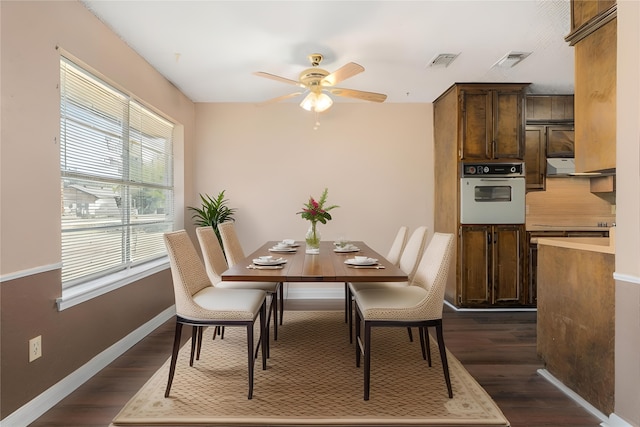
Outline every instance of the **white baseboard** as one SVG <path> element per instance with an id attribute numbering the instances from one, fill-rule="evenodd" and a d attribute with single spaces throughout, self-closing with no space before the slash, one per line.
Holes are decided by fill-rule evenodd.
<path id="1" fill-rule="evenodd" d="M 93 358 L 87 363 L 11 414 L 0 421 L 0 427 L 25 427 L 34 421 L 87 381 L 145 337 L 158 327 L 175 315 L 175 306 L 171 306 L 137 329 Z"/>
<path id="2" fill-rule="evenodd" d="M 604 426 L 611 427 L 635 427 L 614 413 L 609 416 L 609 418 L 608 423 L 604 424 Z"/>
<path id="3" fill-rule="evenodd" d="M 609 418 L 572 390 L 545 369 L 537 369 L 539 374 L 550 382 L 561 391 L 589 412 L 596 417 L 601 420 L 602 423 L 601 426 L 608 426 Z"/>

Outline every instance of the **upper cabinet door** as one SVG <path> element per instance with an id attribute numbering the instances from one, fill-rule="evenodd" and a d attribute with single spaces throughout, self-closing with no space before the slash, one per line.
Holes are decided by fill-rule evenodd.
<path id="1" fill-rule="evenodd" d="M 492 96 L 492 91 L 488 90 L 461 90 L 460 101 L 462 125 L 461 142 L 461 157 L 464 159 L 486 159 L 491 158 L 492 130 L 492 111 L 493 107 Z"/>
<path id="2" fill-rule="evenodd" d="M 461 140 L 461 159 L 522 159 L 524 155 L 524 125 L 523 106 L 524 96 L 522 90 L 502 89 L 465 89 L 460 93 Z"/>
<path id="3" fill-rule="evenodd" d="M 524 125 L 523 114 L 523 98 L 522 91 L 512 91 L 496 90 L 494 93 L 494 110 L 493 123 L 494 129 L 493 154 L 492 158 L 509 158 L 522 159 L 524 155 L 523 138 Z"/>

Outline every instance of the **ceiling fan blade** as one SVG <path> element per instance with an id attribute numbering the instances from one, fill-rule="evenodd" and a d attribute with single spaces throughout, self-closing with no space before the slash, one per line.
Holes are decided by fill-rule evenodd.
<path id="1" fill-rule="evenodd" d="M 260 104 L 268 104 L 275 103 L 281 101 L 298 96 L 303 94 L 303 92 L 296 92 L 294 93 L 293 93 L 281 96 L 264 101 Z"/>
<path id="2" fill-rule="evenodd" d="M 297 81 L 279 76 L 272 74 L 264 72 L 253 72 L 254 75 L 270 79 L 289 84 L 294 85 L 301 87 L 304 87 L 304 85 Z"/>
<path id="3" fill-rule="evenodd" d="M 332 88 L 328 89 L 331 93 L 338 96 L 354 98 L 360 99 L 368 101 L 381 103 L 385 101 L 388 95 L 378 93 L 362 91 L 350 89 L 336 88 Z"/>
<path id="4" fill-rule="evenodd" d="M 321 86 L 333 86 L 338 83 L 346 79 L 354 76 L 364 71 L 364 67 L 354 62 L 350 62 L 325 77 L 321 82 Z"/>

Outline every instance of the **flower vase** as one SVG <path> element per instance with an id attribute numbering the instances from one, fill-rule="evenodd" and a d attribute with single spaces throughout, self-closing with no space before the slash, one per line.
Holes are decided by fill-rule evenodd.
<path id="1" fill-rule="evenodd" d="M 306 243 L 306 254 L 319 254 L 319 251 L 321 236 L 316 227 L 316 223 L 313 221 L 307 232 L 305 237 Z"/>

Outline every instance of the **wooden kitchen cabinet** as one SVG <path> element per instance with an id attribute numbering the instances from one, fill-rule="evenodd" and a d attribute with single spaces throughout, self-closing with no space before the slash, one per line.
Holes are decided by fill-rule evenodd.
<path id="1" fill-rule="evenodd" d="M 478 87 L 466 85 L 460 89 L 460 111 L 462 134 L 460 135 L 461 159 L 470 160 L 505 159 L 522 159 L 524 155 L 524 89 L 526 85 L 517 87 L 493 88 L 484 86 Z"/>
<path id="2" fill-rule="evenodd" d="M 576 172 L 610 172 L 615 170 L 616 164 L 616 99 L 617 45 L 617 9 L 615 1 L 594 0 L 590 1 L 575 1 L 571 2 L 572 12 L 572 32 L 565 38 L 575 49 L 575 166 Z"/>
<path id="3" fill-rule="evenodd" d="M 464 307 L 519 306 L 524 304 L 526 299 L 526 292 L 523 288 L 524 242 L 524 227 L 520 225 L 461 225 L 459 237 L 459 253 L 458 268 L 460 279 L 459 306 Z"/>
<path id="4" fill-rule="evenodd" d="M 573 0 L 571 3 L 571 30 L 574 31 L 586 24 L 591 20 L 596 19 L 616 4 L 616 0 Z"/>
<path id="5" fill-rule="evenodd" d="M 546 158 L 559 157 L 574 157 L 574 127 L 572 124 L 560 125 L 527 125 L 525 133 L 525 156 L 526 186 L 527 190 L 545 190 L 546 165 Z"/>
<path id="6" fill-rule="evenodd" d="M 527 238 L 528 246 L 526 263 L 526 284 L 527 282 L 526 305 L 537 306 L 537 282 L 538 254 L 538 247 L 537 240 L 541 238 L 566 237 L 582 237 L 586 238 L 593 237 L 609 237 L 609 230 L 597 231 L 583 231 L 567 229 L 568 230 L 555 230 L 535 231 L 527 232 Z"/>
<path id="7" fill-rule="evenodd" d="M 508 256 L 501 253 L 510 253 L 502 245 L 508 243 L 510 236 L 498 237 L 499 245 L 483 246 L 480 242 L 486 242 L 488 232 L 485 227 L 498 227 L 481 225 L 486 231 L 473 233 L 465 225 L 465 245 L 461 247 L 460 203 L 461 160 L 486 160 L 503 159 L 509 161 L 524 158 L 524 103 L 527 84 L 521 83 L 455 83 L 433 102 L 434 139 L 434 231 L 454 234 L 456 253 L 448 274 L 445 295 L 446 300 L 456 306 L 461 306 L 464 297 L 466 306 L 496 307 L 502 305 L 519 306 L 521 301 L 513 295 L 523 287 L 521 278 L 517 284 L 515 278 L 508 287 L 506 276 L 522 277 L 524 258 L 518 263 L 507 264 Z M 501 254 L 500 269 L 496 270 L 501 278 L 497 282 L 492 274 L 490 279 L 487 266 L 496 261 L 495 251 Z M 460 269 L 463 257 L 471 262 L 465 273 L 469 279 L 464 280 Z M 518 257 L 522 258 L 523 248 L 519 248 Z M 481 248 L 479 253 L 474 252 L 474 247 Z M 462 249 L 468 251 L 464 255 Z"/>
<path id="8" fill-rule="evenodd" d="M 574 122 L 574 95 L 550 95 L 530 94 L 526 96 L 526 120 L 527 124 L 538 123 Z"/>

